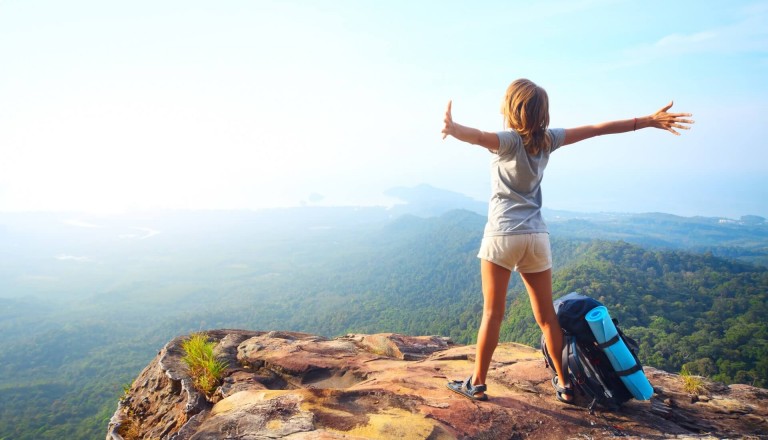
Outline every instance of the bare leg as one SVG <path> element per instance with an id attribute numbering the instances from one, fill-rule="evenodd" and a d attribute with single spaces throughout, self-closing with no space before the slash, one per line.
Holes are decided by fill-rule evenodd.
<path id="1" fill-rule="evenodd" d="M 565 387 L 569 385 L 568 376 L 564 374 L 561 355 L 563 346 L 563 335 L 554 309 L 552 297 L 552 271 L 549 269 L 543 272 L 533 273 L 520 273 L 527 290 L 535 319 L 545 337 L 547 350 L 557 373 L 559 386 Z M 562 395 L 566 400 L 570 400 L 570 396 Z"/>
<path id="2" fill-rule="evenodd" d="M 472 383 L 474 385 L 485 384 L 487 374 L 493 354 L 498 343 L 500 330 L 505 311 L 506 295 L 511 274 L 510 270 L 485 260 L 481 260 L 481 274 L 484 303 L 483 315 L 477 338 L 475 368 Z"/>

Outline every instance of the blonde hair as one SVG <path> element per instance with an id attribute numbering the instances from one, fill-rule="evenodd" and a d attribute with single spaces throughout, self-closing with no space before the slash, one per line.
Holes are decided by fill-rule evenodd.
<path id="1" fill-rule="evenodd" d="M 527 154 L 538 155 L 542 150 L 549 151 L 550 141 L 546 135 L 546 131 L 549 124 L 549 109 L 548 96 L 545 90 L 528 79 L 517 79 L 511 83 L 507 89 L 501 110 L 504 117 L 505 128 L 510 128 L 516 131 L 522 138 Z"/>

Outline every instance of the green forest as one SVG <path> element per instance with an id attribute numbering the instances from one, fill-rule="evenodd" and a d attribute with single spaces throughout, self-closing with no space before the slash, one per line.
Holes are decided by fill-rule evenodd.
<path id="1" fill-rule="evenodd" d="M 36 227 L 26 218 L 0 224 L 0 240 L 9 245 L 0 252 L 0 286 L 6 291 L 31 293 L 0 297 L 0 439 L 103 438 L 108 421 L 124 389 L 167 341 L 177 335 L 213 328 L 302 331 L 333 337 L 349 333 L 395 332 L 416 335 L 443 335 L 465 345 L 475 341 L 482 305 L 477 250 L 486 218 L 466 210 L 426 218 L 382 212 L 342 210 L 311 217 L 308 211 L 281 212 L 273 218 L 247 213 L 204 214 L 141 220 L 156 230 L 169 231 L 146 240 L 115 240 L 132 222 L 79 231 L 46 226 L 49 219 L 37 219 Z M 557 296 L 576 290 L 603 301 L 628 335 L 638 340 L 642 363 L 672 372 L 687 370 L 723 382 L 768 386 L 768 329 L 763 317 L 768 315 L 768 269 L 761 263 L 768 253 L 768 230 L 763 221 L 741 227 L 730 223 L 716 230 L 717 222 L 692 219 L 686 243 L 682 245 L 685 219 L 650 215 L 635 221 L 568 219 L 553 221 L 554 291 Z M 540 338 L 521 283 L 515 278 L 508 295 L 508 315 L 502 330 L 502 339 L 537 346 Z M 584 222 L 591 223 L 595 236 L 587 237 Z"/>
<path id="2" fill-rule="evenodd" d="M 652 251 L 622 242 L 598 241 L 579 245 L 580 259 L 554 275 L 553 288 L 559 295 L 574 291 L 584 293 L 604 303 L 626 333 L 640 342 L 640 359 L 644 364 L 678 373 L 684 365 L 691 373 L 726 383 L 744 383 L 761 387 L 768 386 L 768 324 L 763 317 L 768 315 L 768 271 L 764 268 L 714 257 L 710 254 L 692 254 L 680 251 Z M 513 300 L 501 334 L 507 339 L 531 345 L 538 345 L 541 335 L 530 315 L 530 306 L 526 296 L 520 295 Z"/>

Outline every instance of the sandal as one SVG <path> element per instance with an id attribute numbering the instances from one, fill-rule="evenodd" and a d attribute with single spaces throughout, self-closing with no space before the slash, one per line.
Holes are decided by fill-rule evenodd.
<path id="1" fill-rule="evenodd" d="M 453 391 L 472 400 L 479 401 L 486 401 L 489 399 L 485 393 L 487 389 L 486 384 L 476 385 L 472 385 L 472 375 L 464 381 L 455 380 L 448 383 L 447 387 Z M 483 393 L 481 396 L 477 396 L 476 393 Z"/>
<path id="2" fill-rule="evenodd" d="M 575 404 L 575 401 L 573 389 L 570 387 L 560 387 L 558 383 L 558 378 L 556 375 L 552 380 L 552 384 L 556 392 L 556 396 L 557 400 L 563 403 L 573 405 Z M 571 396 L 570 400 L 566 399 L 562 396 Z"/>

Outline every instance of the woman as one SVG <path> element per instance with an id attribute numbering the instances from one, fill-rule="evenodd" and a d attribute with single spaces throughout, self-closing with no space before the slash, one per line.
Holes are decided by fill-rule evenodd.
<path id="1" fill-rule="evenodd" d="M 548 97 L 545 90 L 527 79 L 517 79 L 510 84 L 502 104 L 502 111 L 506 130 L 496 133 L 483 131 L 455 123 L 452 118 L 450 100 L 444 118 L 443 140 L 449 135 L 461 141 L 484 147 L 494 154 L 491 167 L 492 195 L 489 204 L 488 219 L 478 256 L 481 260 L 481 274 L 484 303 L 484 311 L 478 334 L 474 374 L 464 381 L 454 381 L 447 383 L 450 389 L 473 400 L 487 400 L 485 381 L 493 353 L 498 343 L 500 328 L 505 311 L 506 295 L 512 270 L 519 272 L 528 293 L 534 316 L 546 339 L 546 343 L 557 374 L 553 379 L 557 400 L 572 404 L 573 392 L 561 361 L 563 337 L 553 306 L 552 289 L 551 253 L 548 232 L 541 214 L 541 179 L 551 153 L 562 146 L 572 144 L 595 136 L 628 132 L 651 127 L 666 130 L 678 136 L 676 129 L 687 129 L 694 122 L 688 113 L 668 113 L 672 102 L 651 115 L 637 118 L 614 121 L 568 129 L 548 129 L 549 121 Z"/>

